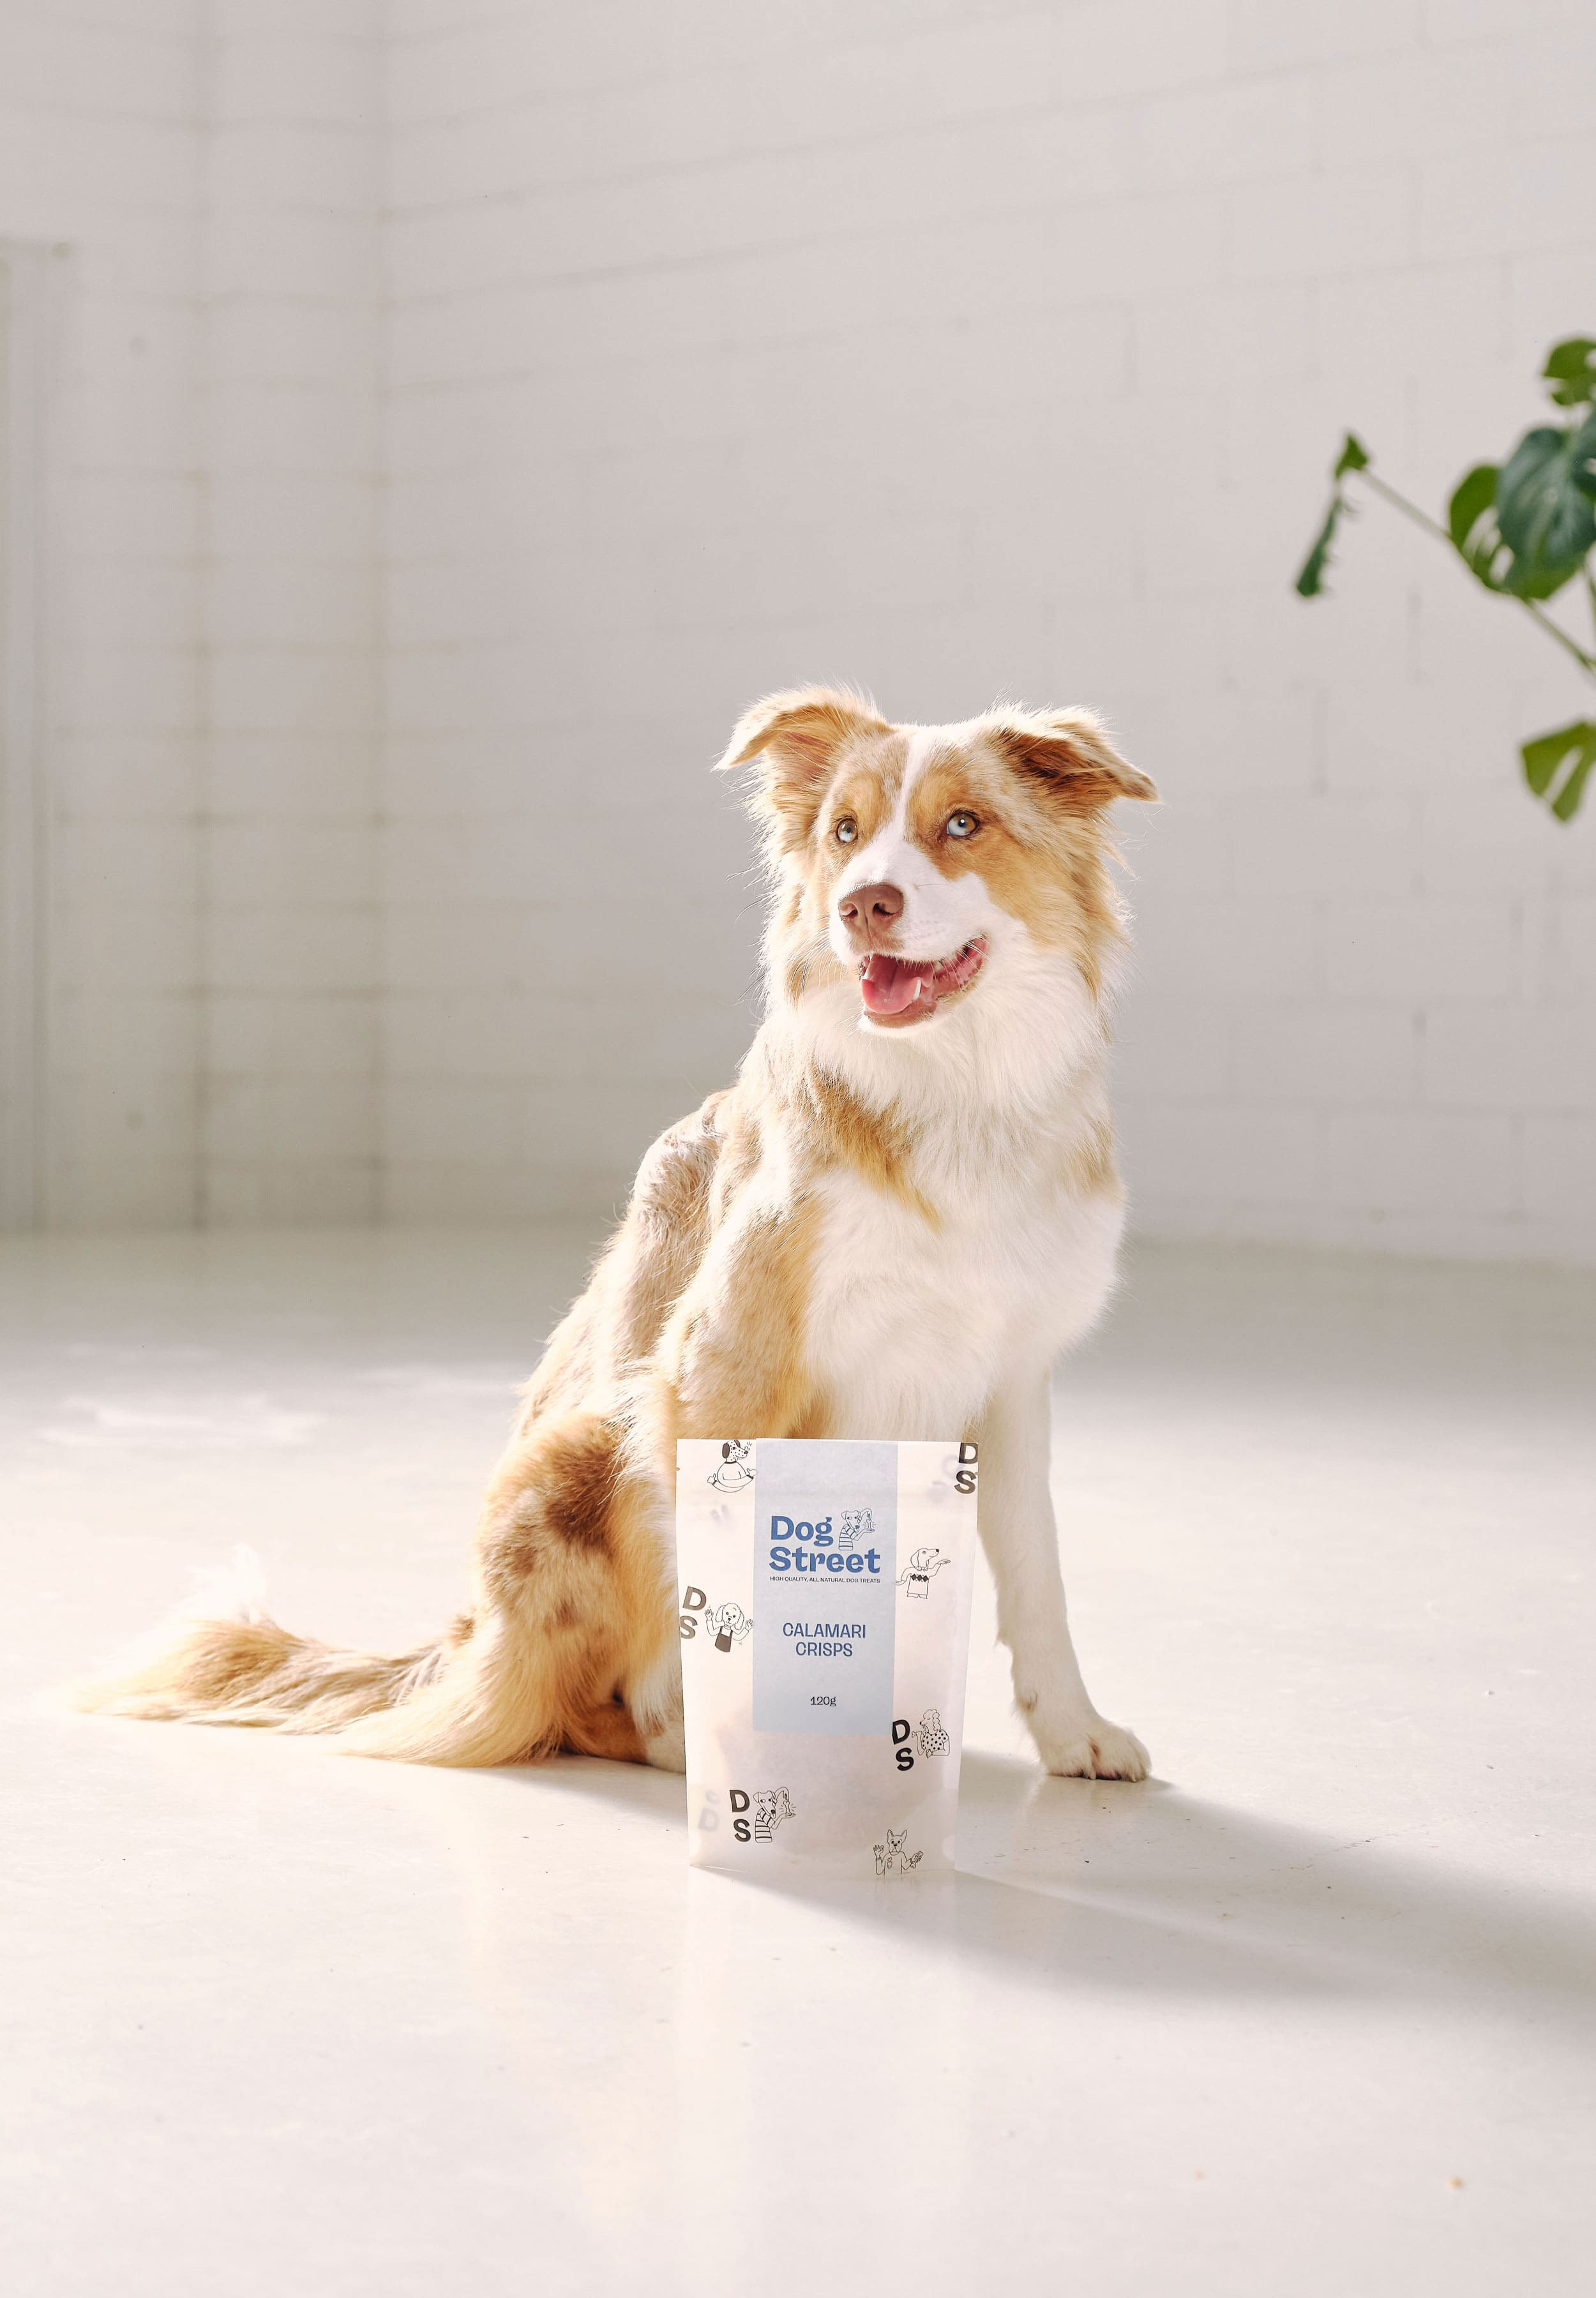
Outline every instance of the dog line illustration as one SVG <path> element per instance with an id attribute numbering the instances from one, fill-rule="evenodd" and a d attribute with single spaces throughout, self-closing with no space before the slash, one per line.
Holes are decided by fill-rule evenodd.
<path id="1" fill-rule="evenodd" d="M 735 1602 L 728 1601 L 716 1608 L 706 1610 L 704 1616 L 705 1627 L 718 1651 L 730 1652 L 734 1641 L 740 1642 L 748 1636 L 753 1624 L 752 1619 Z"/>
<path id="2" fill-rule="evenodd" d="M 905 1587 L 908 1597 L 923 1600 L 928 1598 L 931 1580 L 938 1572 L 952 1560 L 935 1547 L 922 1547 L 913 1551 L 909 1562 L 898 1577 L 897 1585 Z"/>
<path id="3" fill-rule="evenodd" d="M 922 1856 L 922 1851 L 916 1851 L 911 1855 L 906 1851 L 907 1827 L 896 1833 L 889 1828 L 885 1843 L 872 1846 L 878 1877 L 886 1877 L 895 1872 L 906 1873 L 918 1867 Z M 893 1865 L 895 1859 L 897 1863 L 896 1872 Z"/>
<path id="4" fill-rule="evenodd" d="M 763 1790 L 755 1791 L 753 1835 L 755 1840 L 770 1840 L 783 1820 L 796 1817 L 788 1790 L 784 1786 L 772 1790 Z"/>
<path id="5" fill-rule="evenodd" d="M 706 1481 L 714 1488 L 724 1492 L 737 1492 L 746 1489 L 754 1482 L 754 1473 L 750 1463 L 751 1442 L 733 1440 L 722 1443 L 722 1462 Z"/>
<path id="6" fill-rule="evenodd" d="M 951 1751 L 949 1735 L 942 1725 L 939 1711 L 933 1707 L 926 1711 L 918 1726 L 916 1736 L 919 1751 L 923 1757 L 944 1757 Z"/>
<path id="7" fill-rule="evenodd" d="M 843 1551 L 852 1551 L 857 1544 L 867 1547 L 874 1536 L 873 1511 L 869 1509 L 839 1511 L 837 1544 Z"/>

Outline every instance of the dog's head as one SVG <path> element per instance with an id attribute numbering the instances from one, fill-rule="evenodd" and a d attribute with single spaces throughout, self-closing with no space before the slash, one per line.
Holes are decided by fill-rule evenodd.
<path id="1" fill-rule="evenodd" d="M 1120 935 L 1120 913 L 1107 870 L 1106 810 L 1116 798 L 1154 798 L 1154 784 L 1119 756 L 1098 722 L 1083 710 L 1032 714 L 1004 707 L 960 723 L 932 727 L 893 725 L 855 695 L 815 688 L 772 696 L 744 715 L 720 764 L 726 768 L 760 761 L 751 796 L 781 883 L 770 943 L 773 971 L 790 1001 L 848 983 L 857 1026 L 871 1033 L 939 1030 L 960 1012 L 975 1015 L 1007 977 L 1068 972 L 1096 1000 Z"/>

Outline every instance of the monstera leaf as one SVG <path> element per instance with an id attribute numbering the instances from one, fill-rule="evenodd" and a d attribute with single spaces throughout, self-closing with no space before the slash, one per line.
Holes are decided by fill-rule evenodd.
<path id="1" fill-rule="evenodd" d="M 1575 451 L 1586 426 L 1568 431 L 1545 426 L 1527 432 L 1500 474 L 1496 492 L 1496 517 L 1501 538 L 1513 555 L 1513 566 L 1505 586 L 1517 596 L 1542 599 L 1551 596 L 1577 573 L 1596 540 L 1596 507 L 1584 483 Z"/>
<path id="2" fill-rule="evenodd" d="M 1349 508 L 1340 482 L 1349 471 L 1364 470 L 1370 458 L 1355 435 L 1348 432 L 1332 474 L 1334 490 L 1322 526 L 1296 578 L 1295 588 L 1303 598 L 1320 595 L 1330 550 L 1342 515 Z"/>
<path id="3" fill-rule="evenodd" d="M 1496 518 L 1495 504 L 1500 469 L 1495 464 L 1481 464 L 1469 470 L 1459 484 L 1449 503 L 1448 525 L 1452 543 L 1476 577 L 1487 588 L 1498 591 L 1505 587 L 1504 578 L 1511 558 L 1501 540 Z"/>
<path id="4" fill-rule="evenodd" d="M 1574 434 L 1569 448 L 1573 483 L 1586 496 L 1596 500 L 1596 410 L 1593 410 Z"/>
<path id="5" fill-rule="evenodd" d="M 1570 408 L 1596 400 L 1596 339 L 1577 336 L 1559 343 L 1550 351 L 1542 372 L 1551 398 L 1559 406 Z"/>
<path id="6" fill-rule="evenodd" d="M 1596 613 L 1596 336 L 1576 336 L 1552 346 L 1541 376 L 1551 401 L 1569 413 L 1566 424 L 1543 423 L 1526 432 L 1504 464 L 1479 463 L 1466 473 L 1451 494 L 1444 527 L 1375 471 L 1366 448 L 1349 432 L 1334 467 L 1332 496 L 1319 532 L 1296 578 L 1295 589 L 1306 599 L 1319 595 L 1340 519 L 1352 508 L 1345 484 L 1350 474 L 1359 475 L 1360 485 L 1452 547 L 1474 577 L 1487 590 L 1513 599 L 1587 679 L 1596 681 L 1596 652 L 1542 606 L 1582 574 L 1592 610 Z M 1596 721 L 1582 720 L 1525 742 L 1520 753 L 1527 787 L 1558 821 L 1567 823 L 1581 807 L 1587 782 L 1596 770 Z"/>
<path id="7" fill-rule="evenodd" d="M 1526 781 L 1534 796 L 1547 799 L 1553 815 L 1566 823 L 1579 808 L 1587 780 L 1596 762 L 1596 723 L 1584 720 L 1526 742 L 1521 748 Z"/>
<path id="8" fill-rule="evenodd" d="M 1478 465 L 1466 475 L 1451 499 L 1448 523 L 1451 540 L 1471 571 L 1486 588 L 1532 601 L 1551 598 L 1579 572 L 1596 538 L 1596 418 L 1574 430 L 1541 426 L 1526 433 L 1505 466 Z"/>

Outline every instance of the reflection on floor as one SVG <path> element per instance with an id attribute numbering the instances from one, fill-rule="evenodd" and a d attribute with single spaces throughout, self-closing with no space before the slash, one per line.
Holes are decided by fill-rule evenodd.
<path id="1" fill-rule="evenodd" d="M 459 1775 L 341 1762 L 310 1743 L 70 1718 L 36 1695 L 156 1616 L 235 1540 L 258 1549 L 287 1623 L 376 1648 L 413 1641 L 455 1606 L 472 1506 L 538 1343 L 580 1271 L 589 1240 L 565 1235 L 50 1241 L 0 1248 L 0 1554 L 9 1798 L 0 1962 L 18 1983 L 4 2091 L 16 2288 L 168 2298 L 562 2293 L 616 2284 L 658 2294 L 1085 2286 L 1097 2298 L 1460 2298 L 1584 2287 L 1590 2148 L 1594 1804 L 1590 1682 L 1596 1286 L 1590 1278 L 1235 1250 L 1142 1248 L 1107 1330 L 1059 1379 L 1055 1476 L 1081 1653 L 1100 1702 L 1148 1739 L 1159 1777 L 1140 1789 L 1042 1780 L 1026 1759 L 980 1598 L 957 1883 L 939 1889 L 778 1894 L 683 1871 L 679 1781 L 601 1764 Z"/>

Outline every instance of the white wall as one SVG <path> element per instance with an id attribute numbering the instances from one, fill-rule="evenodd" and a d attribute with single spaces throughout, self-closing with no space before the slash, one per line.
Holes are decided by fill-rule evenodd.
<path id="1" fill-rule="evenodd" d="M 378 259 L 376 10 L 357 0 L 4 0 L 0 7 L 0 238 L 54 248 L 50 687 L 45 1215 L 64 1226 L 368 1215 L 376 1194 L 376 416 Z"/>
<path id="2" fill-rule="evenodd" d="M 1083 0 L 1083 4 L 610 5 L 577 10 L 395 0 L 390 20 L 387 1188 L 401 1216 L 553 1206 L 618 1187 L 650 1128 L 726 1074 L 748 1024 L 730 1005 L 752 961 L 741 835 L 703 768 L 749 696 L 807 675 L 857 679 L 903 716 L 963 715 L 1001 692 L 1104 707 L 1169 798 L 1160 819 L 1132 826 L 1141 972 L 1125 1021 L 1121 1100 L 1138 1219 L 1154 1228 L 1559 1255 L 1596 1251 L 1596 819 L 1563 830 L 1516 786 L 1515 740 L 1575 713 L 1583 697 L 1533 629 L 1396 520 L 1370 514 L 1346 542 L 1334 601 L 1308 608 L 1289 588 L 1349 422 L 1427 503 L 1535 416 L 1538 359 L 1554 336 L 1596 324 L 1596 14 L 1527 0 Z"/>
<path id="3" fill-rule="evenodd" d="M 1596 1255 L 1596 819 L 1562 830 L 1517 787 L 1514 743 L 1584 703 L 1537 635 L 1423 540 L 1373 512 L 1347 538 L 1333 600 L 1308 608 L 1289 589 L 1347 423 L 1428 503 L 1535 417 L 1534 367 L 1555 335 L 1596 324 L 1596 21 L 1584 0 L 806 0 L 804 5 L 631 0 L 0 0 L 0 234 L 70 244 L 57 709 L 52 1217 L 60 1219 L 470 1219 L 608 1202 L 653 1128 L 727 1075 L 750 1029 L 757 901 L 743 827 L 706 765 L 750 695 L 806 675 L 857 679 L 902 716 L 963 715 L 1001 692 L 1104 707 L 1169 804 L 1132 827 L 1141 973 L 1125 1017 L 1121 1097 L 1138 1217 L 1146 1227 L 1570 1257 Z"/>
<path id="4" fill-rule="evenodd" d="M 209 0 L 203 233 L 203 719 L 206 773 L 200 965 L 203 1017 L 200 1158 L 201 1219 L 217 1223 L 369 1219 L 377 1207 L 379 677 L 380 17 L 378 0 Z"/>
<path id="5" fill-rule="evenodd" d="M 55 455 L 49 541 L 50 737 L 46 751 L 53 884 L 38 889 L 50 981 L 45 1202 L 51 1217 L 186 1220 L 194 1206 L 199 753 L 197 449 L 201 51 L 195 7 L 7 3 L 0 11 L 0 236 L 49 246 L 55 380 L 48 426 Z"/>

